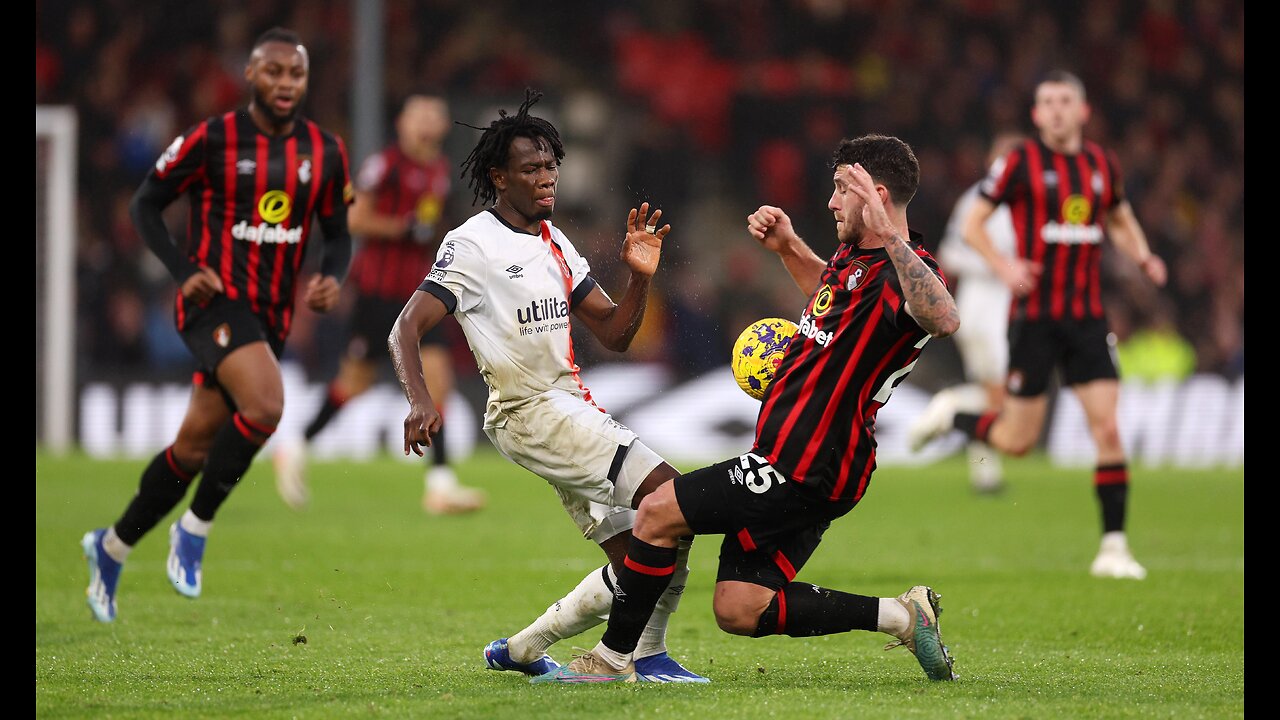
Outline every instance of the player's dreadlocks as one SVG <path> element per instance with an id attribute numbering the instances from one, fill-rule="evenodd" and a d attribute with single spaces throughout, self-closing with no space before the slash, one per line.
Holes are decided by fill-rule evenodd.
<path id="1" fill-rule="evenodd" d="M 491 122 L 487 128 L 481 128 L 462 123 L 457 123 L 483 132 L 478 142 L 461 166 L 463 170 L 459 177 L 468 177 L 468 185 L 474 192 L 473 204 L 479 199 L 487 205 L 492 204 L 496 198 L 496 189 L 489 175 L 489 168 L 504 168 L 509 159 L 509 150 L 512 140 L 517 137 L 527 137 L 540 149 L 550 148 L 558 162 L 564 158 L 563 143 L 556 128 L 546 120 L 529 114 L 529 109 L 544 95 L 540 92 L 526 88 L 526 97 L 514 116 L 500 109 L 498 119 Z"/>

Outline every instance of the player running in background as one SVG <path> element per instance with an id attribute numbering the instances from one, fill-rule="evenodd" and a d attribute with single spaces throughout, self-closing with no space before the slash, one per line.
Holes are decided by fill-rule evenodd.
<path id="1" fill-rule="evenodd" d="M 910 444 L 916 449 L 954 427 L 1002 452 L 1020 456 L 1035 448 L 1044 426 L 1051 375 L 1057 368 L 1062 385 L 1072 388 L 1082 407 L 1097 451 L 1094 485 L 1101 512 L 1103 536 L 1090 572 L 1095 576 L 1143 579 L 1147 570 L 1132 557 L 1125 531 L 1129 479 L 1125 452 L 1117 424 L 1118 374 L 1101 297 L 1101 244 L 1106 236 L 1159 287 L 1166 281 L 1166 264 L 1153 254 L 1126 195 L 1115 155 L 1082 136 L 1090 111 L 1082 82 L 1069 72 L 1053 71 L 1036 86 L 1032 117 L 1040 136 L 1011 151 L 1001 168 L 986 177 L 964 225 L 964 236 L 1013 292 L 1007 396 L 999 413 L 964 406 L 951 390 L 939 392 L 910 431 Z M 999 254 L 984 226 L 1000 204 L 1009 205 L 1017 233 L 1016 256 Z"/>
<path id="2" fill-rule="evenodd" d="M 304 507 L 310 498 L 305 476 L 306 445 L 322 431 L 347 402 L 368 390 L 376 381 L 379 367 L 387 358 L 386 336 L 404 304 L 429 269 L 444 228 L 444 211 L 450 188 L 450 164 L 441 147 L 451 125 L 447 102 L 439 97 L 416 94 L 406 98 L 396 120 L 396 141 L 365 160 L 355 179 L 355 201 L 350 212 L 350 230 L 361 241 L 352 264 L 350 283 L 357 293 L 350 324 L 350 338 L 337 375 L 328 386 L 325 398 L 300 438 L 283 439 L 273 454 L 277 489 L 282 499 L 295 510 Z M 460 485 L 448 462 L 443 437 L 437 437 L 424 483 L 423 509 L 432 514 L 462 513 L 482 508 L 486 499 L 481 491 Z M 453 326 L 442 324 L 423 336 L 420 352 L 432 396 L 443 402 L 453 393 L 454 381 L 451 348 Z"/>
<path id="3" fill-rule="evenodd" d="M 840 142 L 833 159 L 835 189 L 826 206 L 835 216 L 839 248 L 824 262 L 795 232 L 788 215 L 778 207 L 764 206 L 748 217 L 748 232 L 779 259 L 808 300 L 795 335 L 761 401 L 754 446 L 748 453 L 683 475 L 657 489 L 641 503 L 603 638 L 592 650 L 533 682 L 598 682 L 634 679 L 637 667 L 632 659 L 646 619 L 674 576 L 679 539 L 694 534 L 724 534 L 713 606 L 718 625 L 728 633 L 757 637 L 780 634 L 799 638 L 858 630 L 885 632 L 910 649 L 931 680 L 953 680 L 952 662 L 937 630 L 938 596 L 928 586 L 916 585 L 894 599 L 864 596 L 818 587 L 795 579 L 833 521 L 850 512 L 866 492 L 876 464 L 874 429 L 877 412 L 911 370 L 928 339 L 954 333 L 959 314 L 937 265 L 907 226 L 906 209 L 919 184 L 919 165 L 911 148 L 896 137 L 870 135 Z"/>
<path id="4" fill-rule="evenodd" d="M 598 625 L 608 612 L 640 498 L 679 473 L 602 409 L 579 379 L 569 323 L 579 321 L 609 350 L 625 351 L 642 324 L 651 283 L 670 224 L 659 227 L 661 209 L 650 214 L 648 202 L 630 212 L 620 257 L 631 272 L 621 299 L 615 303 L 590 274 L 590 265 L 552 222 L 563 143 L 554 125 L 528 112 L 542 94 L 530 91 L 514 116 L 503 111 L 484 130 L 463 167 L 477 199 L 489 206 L 446 235 L 433 268 L 405 305 L 389 337 L 392 360 L 411 408 L 404 422 L 405 454 L 434 444 L 442 421 L 415 350 L 421 337 L 451 313 L 458 319 L 489 390 L 484 422 L 485 433 L 503 455 L 549 482 L 583 535 L 599 544 L 610 562 L 592 572 L 532 624 L 514 635 L 491 642 L 483 651 L 487 665 L 494 670 L 515 670 L 535 677 L 559 666 L 546 653 L 552 644 Z M 691 540 L 680 545 L 672 585 L 645 619 L 636 668 L 647 680 L 662 682 L 707 682 L 668 656 L 665 641 L 667 624 L 684 588 Z"/>
<path id="5" fill-rule="evenodd" d="M 193 599 L 201 594 L 203 553 L 214 516 L 274 431 L 283 411 L 284 393 L 279 358 L 290 329 L 297 276 L 316 220 L 322 227 L 326 244 L 320 270 L 305 287 L 304 300 L 313 311 L 326 312 L 336 304 L 352 253 L 346 210 L 352 195 L 343 141 L 298 114 L 309 80 L 309 54 L 294 32 L 276 27 L 257 38 L 244 74 L 252 93 L 248 107 L 204 120 L 173 141 L 135 193 L 130 210 L 139 232 L 179 284 L 175 310 L 177 329 L 198 363 L 188 408 L 173 444 L 158 453 L 142 474 L 138 491 L 115 524 L 85 533 L 81 543 L 89 562 L 88 603 L 96 619 L 107 623 L 117 617 L 116 591 L 122 567 L 132 547 L 183 499 L 197 475 L 203 474 L 189 509 L 170 528 L 169 579 L 178 592 Z M 190 198 L 189 249 L 182 251 L 165 226 L 162 211 L 184 193 Z"/>
<path id="6" fill-rule="evenodd" d="M 1004 397 L 1004 383 L 1008 360 L 1007 328 L 1011 294 L 1006 285 L 981 256 L 963 240 L 963 224 L 978 193 L 978 182 L 966 190 L 955 203 L 938 250 L 937 260 L 955 287 L 955 299 L 960 315 L 960 325 L 953 337 L 962 361 L 967 385 L 953 389 L 957 394 L 966 393 L 969 404 L 986 407 L 991 412 L 999 411 Z M 994 493 L 1003 489 L 1003 471 L 999 455 L 983 442 L 971 439 L 967 448 L 971 486 L 980 493 Z M 1005 256 L 1014 255 L 1014 229 L 1008 207 L 1000 205 L 984 225 L 996 251 Z M 1020 133 L 1001 133 L 992 142 L 987 159 L 988 167 L 997 174 L 1003 166 L 1005 155 L 1025 140 Z"/>

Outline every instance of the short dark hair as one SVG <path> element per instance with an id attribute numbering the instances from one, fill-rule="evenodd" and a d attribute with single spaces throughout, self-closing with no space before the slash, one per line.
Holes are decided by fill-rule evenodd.
<path id="1" fill-rule="evenodd" d="M 255 41 L 252 47 L 255 50 L 259 47 L 269 42 L 282 42 L 293 45 L 301 45 L 302 41 L 296 32 L 286 28 L 277 26 L 269 29 L 262 33 Z"/>
<path id="2" fill-rule="evenodd" d="M 1068 71 L 1060 69 L 1054 69 L 1044 74 L 1036 86 L 1038 89 L 1040 85 L 1047 83 L 1052 83 L 1065 84 L 1074 87 L 1079 93 L 1082 99 L 1087 99 L 1086 91 L 1083 81 L 1076 75 Z"/>
<path id="3" fill-rule="evenodd" d="M 895 205 L 905 207 L 914 196 L 918 187 L 920 174 L 918 161 L 911 147 L 905 142 L 895 137 L 877 134 L 869 134 L 853 139 L 843 139 L 834 154 L 831 165 L 832 169 L 845 165 L 860 164 L 876 182 L 885 185 Z"/>
<path id="4" fill-rule="evenodd" d="M 509 160 L 511 142 L 518 137 L 528 137 L 539 149 L 550 147 L 558 163 L 564 156 L 564 146 L 557 129 L 547 120 L 529 114 L 529 109 L 544 95 L 540 92 L 527 89 L 525 99 L 514 115 L 510 115 L 503 109 L 499 109 L 499 118 L 491 122 L 487 128 L 481 128 L 461 123 L 457 124 L 483 131 L 476 145 L 462 164 L 463 171 L 459 177 L 468 177 L 468 185 L 474 192 L 473 205 L 476 199 L 490 205 L 496 198 L 496 189 L 489 175 L 489 168 L 504 167 Z"/>

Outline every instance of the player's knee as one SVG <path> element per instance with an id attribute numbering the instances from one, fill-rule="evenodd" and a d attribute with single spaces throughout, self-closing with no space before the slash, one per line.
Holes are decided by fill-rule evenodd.
<path id="1" fill-rule="evenodd" d="M 184 471 L 190 473 L 198 472 L 203 467 L 208 456 L 209 442 L 197 442 L 180 437 L 172 444 L 172 456 L 177 465 Z"/>
<path id="2" fill-rule="evenodd" d="M 636 536 L 648 542 L 663 537 L 663 525 L 661 509 L 652 501 L 653 496 L 648 496 L 642 500 L 636 513 L 635 520 L 632 532 Z"/>
<path id="3" fill-rule="evenodd" d="M 1097 423 L 1094 428 L 1094 433 L 1096 444 L 1101 448 L 1119 448 L 1122 442 L 1118 424 L 1115 418 Z"/>
<path id="4" fill-rule="evenodd" d="M 679 535 L 672 520 L 671 512 L 674 508 L 674 497 L 669 498 L 663 493 L 655 493 L 644 497 L 637 508 L 633 530 L 634 535 L 647 542 L 664 539 L 676 539 Z"/>
<path id="5" fill-rule="evenodd" d="M 738 604 L 717 601 L 714 605 L 714 613 L 718 627 L 723 631 L 730 634 L 746 636 L 753 636 L 759 624 L 760 613 L 754 610 Z"/>
<path id="6" fill-rule="evenodd" d="M 1026 455 L 1031 451 L 1035 444 L 1033 439 L 1023 438 L 1016 438 L 1010 442 L 1005 450 L 1006 453 L 1014 457 L 1021 457 Z"/>
<path id="7" fill-rule="evenodd" d="M 238 412 L 241 416 L 259 428 L 274 428 L 278 425 L 283 414 L 283 398 L 268 397 L 256 397 L 250 402 L 243 405 Z"/>
<path id="8" fill-rule="evenodd" d="M 1040 426 L 1029 423 L 1024 425 L 1007 429 L 999 428 L 999 437 L 994 430 L 991 437 L 994 445 L 1005 454 L 1015 457 L 1025 456 L 1035 448 L 1040 432 Z"/>

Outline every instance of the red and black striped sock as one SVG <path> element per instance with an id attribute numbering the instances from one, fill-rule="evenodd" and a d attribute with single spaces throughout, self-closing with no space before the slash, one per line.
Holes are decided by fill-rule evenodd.
<path id="1" fill-rule="evenodd" d="M 196 517 L 206 522 L 211 522 L 218 509 L 226 499 L 248 469 L 254 457 L 276 428 L 258 425 L 246 419 L 239 413 L 235 413 L 230 420 L 218 431 L 210 448 L 203 475 L 192 502 L 191 510 Z"/>
<path id="2" fill-rule="evenodd" d="M 1127 467 L 1125 463 L 1106 465 L 1100 465 L 1096 468 L 1094 478 L 1095 489 L 1100 505 L 1104 533 L 1124 530 L 1127 510 L 1128 480 Z"/>
<path id="3" fill-rule="evenodd" d="M 171 445 L 156 455 L 141 475 L 138 492 L 132 499 L 121 517 L 114 525 L 117 536 L 127 545 L 133 546 L 148 532 L 152 529 L 182 500 L 195 476 L 200 471 L 187 471 L 176 462 Z"/>
<path id="4" fill-rule="evenodd" d="M 634 651 L 641 635 L 658 601 L 674 575 L 677 552 L 677 547 L 659 547 L 633 537 L 621 570 L 617 574 L 614 590 L 614 597 L 607 628 L 602 638 L 603 645 L 619 653 L 628 654 Z"/>
<path id="5" fill-rule="evenodd" d="M 990 431 L 998 413 L 990 412 L 979 414 L 957 412 L 955 416 L 954 427 L 964 432 L 967 437 L 982 442 L 987 442 Z"/>
<path id="6" fill-rule="evenodd" d="M 806 583 L 793 581 L 778 591 L 769 605 L 761 615 L 754 637 L 782 634 L 794 637 L 820 636 L 856 630 L 878 630 L 879 598 L 858 595 L 819 587 Z"/>
<path id="7" fill-rule="evenodd" d="M 328 424 L 349 398 L 338 390 L 336 383 L 331 383 L 328 387 L 325 399 L 318 411 L 306 428 L 304 434 L 306 441 L 310 442 Z"/>

